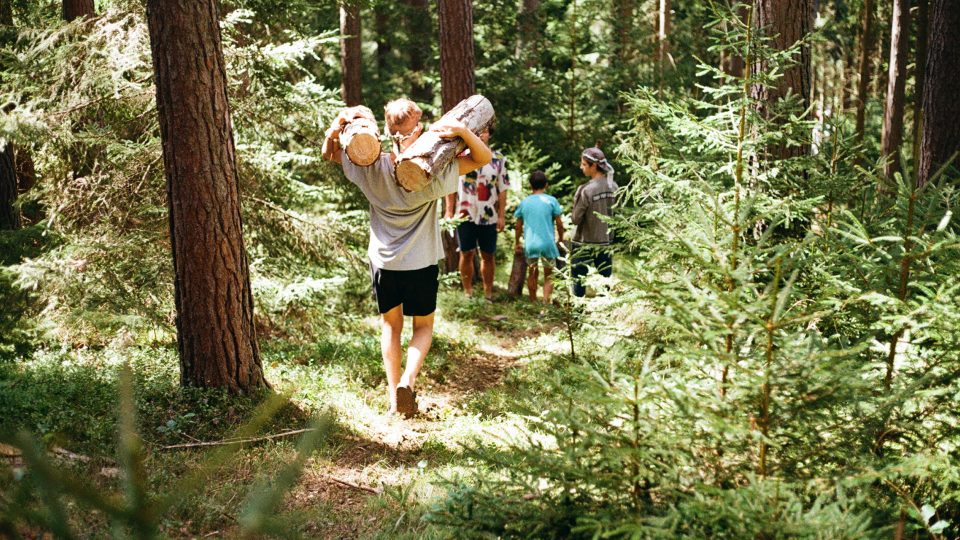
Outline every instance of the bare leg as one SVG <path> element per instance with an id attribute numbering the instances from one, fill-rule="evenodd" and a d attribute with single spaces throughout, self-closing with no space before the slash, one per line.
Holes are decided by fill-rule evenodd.
<path id="1" fill-rule="evenodd" d="M 406 385 L 413 389 L 417 378 L 432 343 L 432 337 L 434 321 L 434 313 L 424 316 L 413 316 L 413 331 L 412 336 L 408 345 L 406 369 L 399 381 L 400 385 Z"/>
<path id="2" fill-rule="evenodd" d="M 381 349 L 388 386 L 389 412 L 396 412 L 396 389 L 401 376 L 401 334 L 403 326 L 402 306 L 397 306 L 381 315 Z"/>
<path id="3" fill-rule="evenodd" d="M 475 250 L 473 250 L 460 252 L 459 263 L 459 270 L 463 289 L 466 296 L 472 295 L 474 268 L 474 262 Z"/>
<path id="4" fill-rule="evenodd" d="M 495 260 L 494 253 L 487 253 L 480 250 L 481 260 L 481 274 L 484 290 L 484 294 L 487 299 L 491 299 L 493 294 L 493 287 L 495 268 Z"/>
<path id="5" fill-rule="evenodd" d="M 551 276 L 552 269 L 549 265 L 544 265 L 544 274 L 543 297 L 543 302 L 549 304 L 551 300 L 552 291 L 553 287 L 552 285 Z"/>
<path id="6" fill-rule="evenodd" d="M 538 268 L 538 264 L 535 263 L 530 265 L 528 270 L 527 285 L 530 298 L 531 302 L 536 302 L 537 296 Z"/>

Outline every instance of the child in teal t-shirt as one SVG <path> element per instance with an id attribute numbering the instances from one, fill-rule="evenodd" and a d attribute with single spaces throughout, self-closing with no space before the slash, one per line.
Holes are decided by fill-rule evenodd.
<path id="1" fill-rule="evenodd" d="M 561 216 L 562 210 L 556 198 L 545 193 L 548 181 L 546 175 L 541 171 L 534 171 L 528 179 L 533 192 L 521 202 L 513 215 L 516 219 L 515 252 L 521 253 L 520 237 L 524 239 L 523 251 L 528 263 L 527 285 L 531 301 L 536 301 L 539 262 L 542 261 L 544 270 L 543 301 L 549 304 L 552 291 L 552 284 L 550 279 L 551 271 L 559 254 L 557 243 L 563 239 L 564 231 Z M 554 223 L 558 234 L 554 237 Z"/>

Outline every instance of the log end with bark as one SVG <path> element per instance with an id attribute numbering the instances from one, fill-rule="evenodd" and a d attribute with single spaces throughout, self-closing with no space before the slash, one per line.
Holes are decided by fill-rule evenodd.
<path id="1" fill-rule="evenodd" d="M 396 167 L 397 181 L 408 191 L 420 191 L 431 182 L 436 172 L 442 170 L 466 147 L 461 138 L 441 139 L 435 132 L 427 131 L 422 135 L 405 151 L 399 157 Z M 461 121 L 473 132 L 478 134 L 490 125 L 494 118 L 494 110 L 489 100 L 478 94 L 465 99 L 445 114 L 441 119 L 455 119 Z"/>
<path id="2" fill-rule="evenodd" d="M 373 164 L 379 157 L 381 153 L 381 146 L 378 126 L 375 121 L 365 118 L 357 118 L 348 124 L 340 134 L 340 142 L 345 149 L 348 157 L 356 165 L 365 167 Z"/>

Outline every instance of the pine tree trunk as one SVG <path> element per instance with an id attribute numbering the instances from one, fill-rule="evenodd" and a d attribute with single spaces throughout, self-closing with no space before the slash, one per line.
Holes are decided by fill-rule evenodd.
<path id="1" fill-rule="evenodd" d="M 659 0 L 657 32 L 657 57 L 659 88 L 662 91 L 663 82 L 665 70 L 665 65 L 669 58 L 669 47 L 668 38 L 670 33 L 671 19 L 671 0 Z"/>
<path id="2" fill-rule="evenodd" d="M 903 139 L 903 122 L 905 102 L 906 58 L 909 52 L 908 38 L 910 25 L 908 0 L 894 0 L 891 25 L 889 70 L 881 144 L 881 155 L 887 158 L 883 174 L 888 180 L 892 179 L 894 172 L 900 168 L 900 152 Z"/>
<path id="3" fill-rule="evenodd" d="M 428 5 L 428 0 L 405 0 L 407 33 L 408 39 L 409 65 L 412 83 L 410 92 L 413 99 L 420 102 L 433 102 L 433 89 L 426 81 L 427 63 L 431 53 L 431 44 L 433 40 L 432 25 Z"/>
<path id="4" fill-rule="evenodd" d="M 384 4 L 376 4 L 374 7 L 374 15 L 376 38 L 377 54 L 376 52 L 378 82 L 386 82 L 389 59 L 392 50 L 391 29 L 392 22 L 388 11 Z"/>
<path id="5" fill-rule="evenodd" d="M 522 295 L 525 282 L 528 270 L 525 254 L 522 250 L 520 253 L 514 252 L 512 265 L 508 283 L 507 292 L 509 297 L 517 297 Z"/>
<path id="6" fill-rule="evenodd" d="M 914 75 L 915 81 L 913 111 L 913 119 L 912 134 L 914 147 L 918 149 L 921 138 L 922 101 L 924 92 L 925 74 L 927 55 L 929 20 L 929 0 L 918 0 L 916 39 L 915 66 Z"/>
<path id="7" fill-rule="evenodd" d="M 157 90 L 157 104 L 167 186 L 169 219 L 175 278 L 176 321 L 182 386 L 224 387 L 235 393 L 246 393 L 268 385 L 263 375 L 255 331 L 247 254 L 243 244 L 237 169 L 227 93 L 225 67 L 220 36 L 218 0 L 148 0 L 146 8 Z"/>
<path id="8" fill-rule="evenodd" d="M 475 93 L 475 75 L 472 8 L 471 0 L 440 0 L 439 5 L 440 67 L 442 108 L 444 112 L 449 111 L 461 101 Z M 443 243 L 445 255 L 445 271 L 452 272 L 457 270 L 459 260 L 456 241 L 443 234 Z"/>
<path id="9" fill-rule="evenodd" d="M 17 194 L 17 180 L 15 168 L 13 144 L 7 142 L 0 153 L 0 230 L 14 230 L 19 229 L 21 224 L 18 210 L 15 205 Z"/>
<path id="10" fill-rule="evenodd" d="M 862 17 L 860 43 L 859 70 L 860 77 L 857 88 L 856 119 L 855 130 L 857 143 L 862 142 L 864 134 L 865 118 L 865 110 L 870 82 L 871 64 L 871 58 L 874 40 L 874 5 L 873 0 L 865 0 Z"/>
<path id="11" fill-rule="evenodd" d="M 349 3 L 340 6 L 340 34 L 341 96 L 347 106 L 354 106 L 361 104 L 361 24 L 359 4 Z"/>
<path id="12" fill-rule="evenodd" d="M 62 16 L 65 21 L 72 21 L 80 17 L 93 17 L 95 14 L 94 0 L 63 0 L 62 7 Z"/>
<path id="13" fill-rule="evenodd" d="M 529 68 L 535 65 L 539 51 L 540 33 L 540 19 L 539 15 L 540 5 L 540 0 L 522 0 L 521 10 L 518 17 L 518 30 L 516 56 L 518 58 L 525 58 L 524 65 Z"/>
<path id="14" fill-rule="evenodd" d="M 955 0 L 933 0 L 931 4 L 928 48 L 923 99 L 922 139 L 920 149 L 918 184 L 923 185 L 960 150 L 960 75 L 960 31 L 960 3 Z M 953 161 L 953 166 L 958 167 L 957 162 Z"/>
<path id="15" fill-rule="evenodd" d="M 754 0 L 754 26 L 762 30 L 765 36 L 773 36 L 772 45 L 780 50 L 786 50 L 805 37 L 812 28 L 813 17 L 812 0 Z M 777 101 L 791 94 L 800 96 L 802 108 L 808 107 L 811 102 L 811 56 L 809 46 L 802 46 L 795 64 L 784 71 L 783 76 L 776 81 L 775 86 L 754 85 L 750 92 L 757 102 L 761 114 L 768 118 Z M 809 146 L 805 144 L 791 146 L 784 143 L 770 149 L 772 157 L 781 159 L 809 154 Z M 767 65 L 763 61 L 754 63 L 751 69 L 755 72 L 766 71 Z"/>

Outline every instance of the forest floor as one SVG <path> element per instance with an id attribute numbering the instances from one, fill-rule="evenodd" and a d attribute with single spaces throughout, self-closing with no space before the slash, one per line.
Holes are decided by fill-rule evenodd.
<path id="1" fill-rule="evenodd" d="M 566 349 L 560 313 L 523 299 L 509 299 L 500 289 L 491 304 L 478 295 L 468 299 L 451 284 L 441 289 L 434 344 L 417 385 L 420 413 L 412 420 L 388 416 L 376 317 L 357 317 L 309 343 L 267 342 L 263 352 L 266 375 L 279 393 L 288 395 L 288 403 L 260 434 L 269 435 L 303 428 L 309 416 L 325 411 L 332 413 L 334 425 L 308 460 L 295 486 L 286 493 L 275 515 L 285 534 L 324 538 L 449 537 L 450 531 L 420 519 L 446 493 L 445 481 L 471 475 L 478 467 L 464 450 L 478 439 L 488 444 L 521 434 L 524 414 L 549 398 L 538 393 L 538 375 L 562 364 Z M 47 448 L 63 448 L 56 458 L 60 466 L 92 480 L 101 490 L 120 491 L 121 476 L 115 457 L 116 419 L 116 373 L 122 363 L 133 365 L 139 430 L 145 442 L 149 489 L 157 495 L 178 489 L 180 479 L 206 467 L 211 448 L 178 446 L 220 441 L 253 414 L 254 405 L 228 396 L 218 399 L 177 391 L 176 352 L 169 347 L 39 355 L 15 369 L 7 368 L 0 376 L 8 389 L 28 389 L 27 396 L 16 396 L 13 408 L 21 407 L 27 429 L 43 432 Z M 236 537 L 244 507 L 255 487 L 272 478 L 296 456 L 296 437 L 280 437 L 244 446 L 228 462 L 205 473 L 203 484 L 180 497 L 162 521 L 162 534 L 173 538 Z M 71 519 L 84 537 L 97 537 L 110 531 L 104 515 L 71 505 Z M 15 468 L 23 464 L 15 454 L 0 457 Z M 0 406 L 12 400 L 0 391 Z"/>

